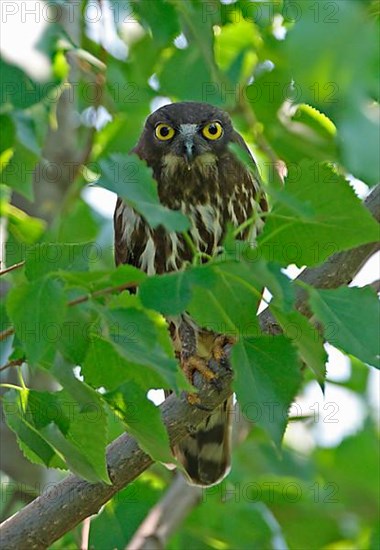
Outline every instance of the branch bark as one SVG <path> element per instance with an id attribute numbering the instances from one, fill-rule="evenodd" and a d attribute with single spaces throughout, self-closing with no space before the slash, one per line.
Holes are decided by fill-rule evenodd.
<path id="1" fill-rule="evenodd" d="M 192 486 L 188 485 L 183 477 L 178 473 L 173 482 L 163 497 L 150 511 L 148 515 L 142 523 L 125 550 L 163 550 L 169 537 L 191 510 L 195 506 L 200 502 L 202 491 L 201 487 Z"/>
<path id="2" fill-rule="evenodd" d="M 102 505 L 112 498 L 114 494 L 136 478 L 153 463 L 152 459 L 139 448 L 135 439 L 124 433 L 107 447 L 107 461 L 109 473 L 112 484 L 90 483 L 73 475 L 69 476 L 3 523 L 1 530 L 1 538 L 3 550 L 44 549 L 87 517 L 97 513 Z M 319 288 L 333 288 L 348 284 L 369 258 L 380 247 L 375 243 L 334 255 L 322 265 L 311 269 L 307 269 L 300 275 L 299 279 Z M 188 404 L 186 400 L 171 395 L 160 407 L 172 446 L 176 444 L 205 419 L 209 412 Z M 214 409 L 224 401 L 231 393 L 232 373 L 228 370 L 220 370 L 220 388 L 203 385 L 199 391 L 201 402 L 206 403 L 209 409 Z M 380 185 L 367 196 L 365 204 L 377 220 L 380 220 Z M 263 330 L 274 333 L 279 327 L 266 309 L 259 317 Z M 300 291 L 297 302 L 297 309 L 306 315 L 310 316 L 304 293 Z"/>

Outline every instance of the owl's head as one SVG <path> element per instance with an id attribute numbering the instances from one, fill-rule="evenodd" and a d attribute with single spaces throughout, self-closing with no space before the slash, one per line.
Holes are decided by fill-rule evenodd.
<path id="1" fill-rule="evenodd" d="M 134 150 L 139 156 L 152 166 L 158 162 L 163 163 L 172 163 L 190 169 L 206 158 L 208 163 L 212 157 L 219 157 L 228 150 L 228 144 L 232 141 L 240 141 L 240 137 L 234 130 L 228 114 L 214 106 L 205 103 L 187 102 L 180 102 L 164 106 L 155 111 L 147 118 L 143 132 L 137 145 Z"/>

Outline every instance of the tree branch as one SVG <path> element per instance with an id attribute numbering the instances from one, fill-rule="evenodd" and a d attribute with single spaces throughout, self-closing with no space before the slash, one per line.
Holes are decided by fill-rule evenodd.
<path id="1" fill-rule="evenodd" d="M 2 544 L 3 549 L 41 549 L 47 547 L 87 517 L 97 513 L 102 505 L 112 498 L 114 494 L 136 478 L 153 463 L 152 459 L 139 448 L 135 439 L 124 433 L 107 447 L 108 470 L 112 484 L 90 483 L 73 475 L 69 476 L 3 523 L 1 528 Z M 369 258 L 379 248 L 376 243 L 359 247 L 352 250 L 334 255 L 322 265 L 312 269 L 307 269 L 300 275 L 299 279 L 319 288 L 334 288 L 349 283 Z M 205 419 L 211 412 L 189 405 L 186 399 L 180 400 L 172 394 L 160 407 L 172 446 L 176 444 Z M 221 369 L 220 376 L 220 388 L 204 385 L 200 388 L 199 395 L 202 403 L 207 403 L 207 407 L 212 410 L 222 403 L 231 393 L 232 372 Z M 378 221 L 380 218 L 380 185 L 367 196 L 365 204 Z M 259 316 L 263 329 L 268 332 L 273 332 L 273 327 L 278 326 L 267 310 Z M 305 299 L 305 295 L 301 290 L 297 302 L 297 309 L 306 315 L 310 315 Z"/>
<path id="2" fill-rule="evenodd" d="M 200 502 L 202 491 L 200 487 L 192 486 L 188 485 L 182 475 L 177 474 L 173 482 L 163 497 L 150 511 L 127 546 L 125 550 L 163 550 L 169 537 L 191 510 L 195 506 Z"/>

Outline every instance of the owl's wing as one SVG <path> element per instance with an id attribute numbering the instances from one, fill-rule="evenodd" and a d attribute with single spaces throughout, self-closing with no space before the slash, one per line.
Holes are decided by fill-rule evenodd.
<path id="1" fill-rule="evenodd" d="M 243 186 L 252 184 L 255 190 L 255 199 L 260 208 L 261 212 L 267 212 L 269 209 L 260 174 L 258 167 L 244 139 L 239 133 L 235 131 L 232 140 L 234 143 L 238 144 L 247 155 L 248 165 L 244 167 L 243 179 L 247 181 L 243 181 Z"/>
<path id="2" fill-rule="evenodd" d="M 118 197 L 114 213 L 114 253 L 116 266 L 123 264 L 128 264 L 138 268 L 141 267 L 141 257 L 146 247 L 147 243 L 148 233 L 146 225 L 142 218 L 132 207 L 127 204 L 119 197 Z"/>
<path id="3" fill-rule="evenodd" d="M 116 266 L 123 264 L 130 263 L 131 258 L 130 252 L 128 249 L 124 234 L 125 228 L 125 223 L 123 219 L 124 213 L 124 207 L 122 199 L 118 196 L 114 213 L 114 252 L 115 262 Z"/>

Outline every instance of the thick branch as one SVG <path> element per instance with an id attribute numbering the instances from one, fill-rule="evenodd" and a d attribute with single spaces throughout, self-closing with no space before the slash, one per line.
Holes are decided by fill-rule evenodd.
<path id="1" fill-rule="evenodd" d="M 126 550 L 161 550 L 164 548 L 168 538 L 188 514 L 200 501 L 202 493 L 202 488 L 188 485 L 182 475 L 178 474 L 177 475 L 170 487 L 163 497 L 150 511 L 148 515 L 142 523 L 132 539 L 127 545 Z"/>
<path id="2" fill-rule="evenodd" d="M 2 548 L 7 549 L 39 549 L 47 547 L 87 517 L 98 512 L 101 506 L 117 492 L 137 477 L 152 464 L 152 459 L 141 450 L 134 439 L 125 433 L 107 447 L 107 459 L 109 474 L 113 485 L 106 485 L 102 483 L 91 484 L 75 476 L 71 475 L 34 501 L 3 524 L 1 532 Z M 362 246 L 350 251 L 337 254 L 321 266 L 305 270 L 299 278 L 319 288 L 332 288 L 348 284 L 378 247 L 374 244 Z M 210 412 L 190 405 L 185 399 L 181 400 L 172 395 L 160 406 L 172 445 L 176 444 L 195 426 L 199 425 Z M 231 392 L 232 373 L 228 371 L 221 371 L 220 376 L 221 386 L 218 390 L 212 386 L 200 388 L 200 399 L 209 409 L 213 409 L 223 402 Z M 376 219 L 380 220 L 380 187 L 376 187 L 364 202 Z M 263 328 L 272 333 L 275 323 L 265 310 L 260 316 Z M 298 310 L 308 314 L 304 295 L 300 294 L 297 305 Z"/>

